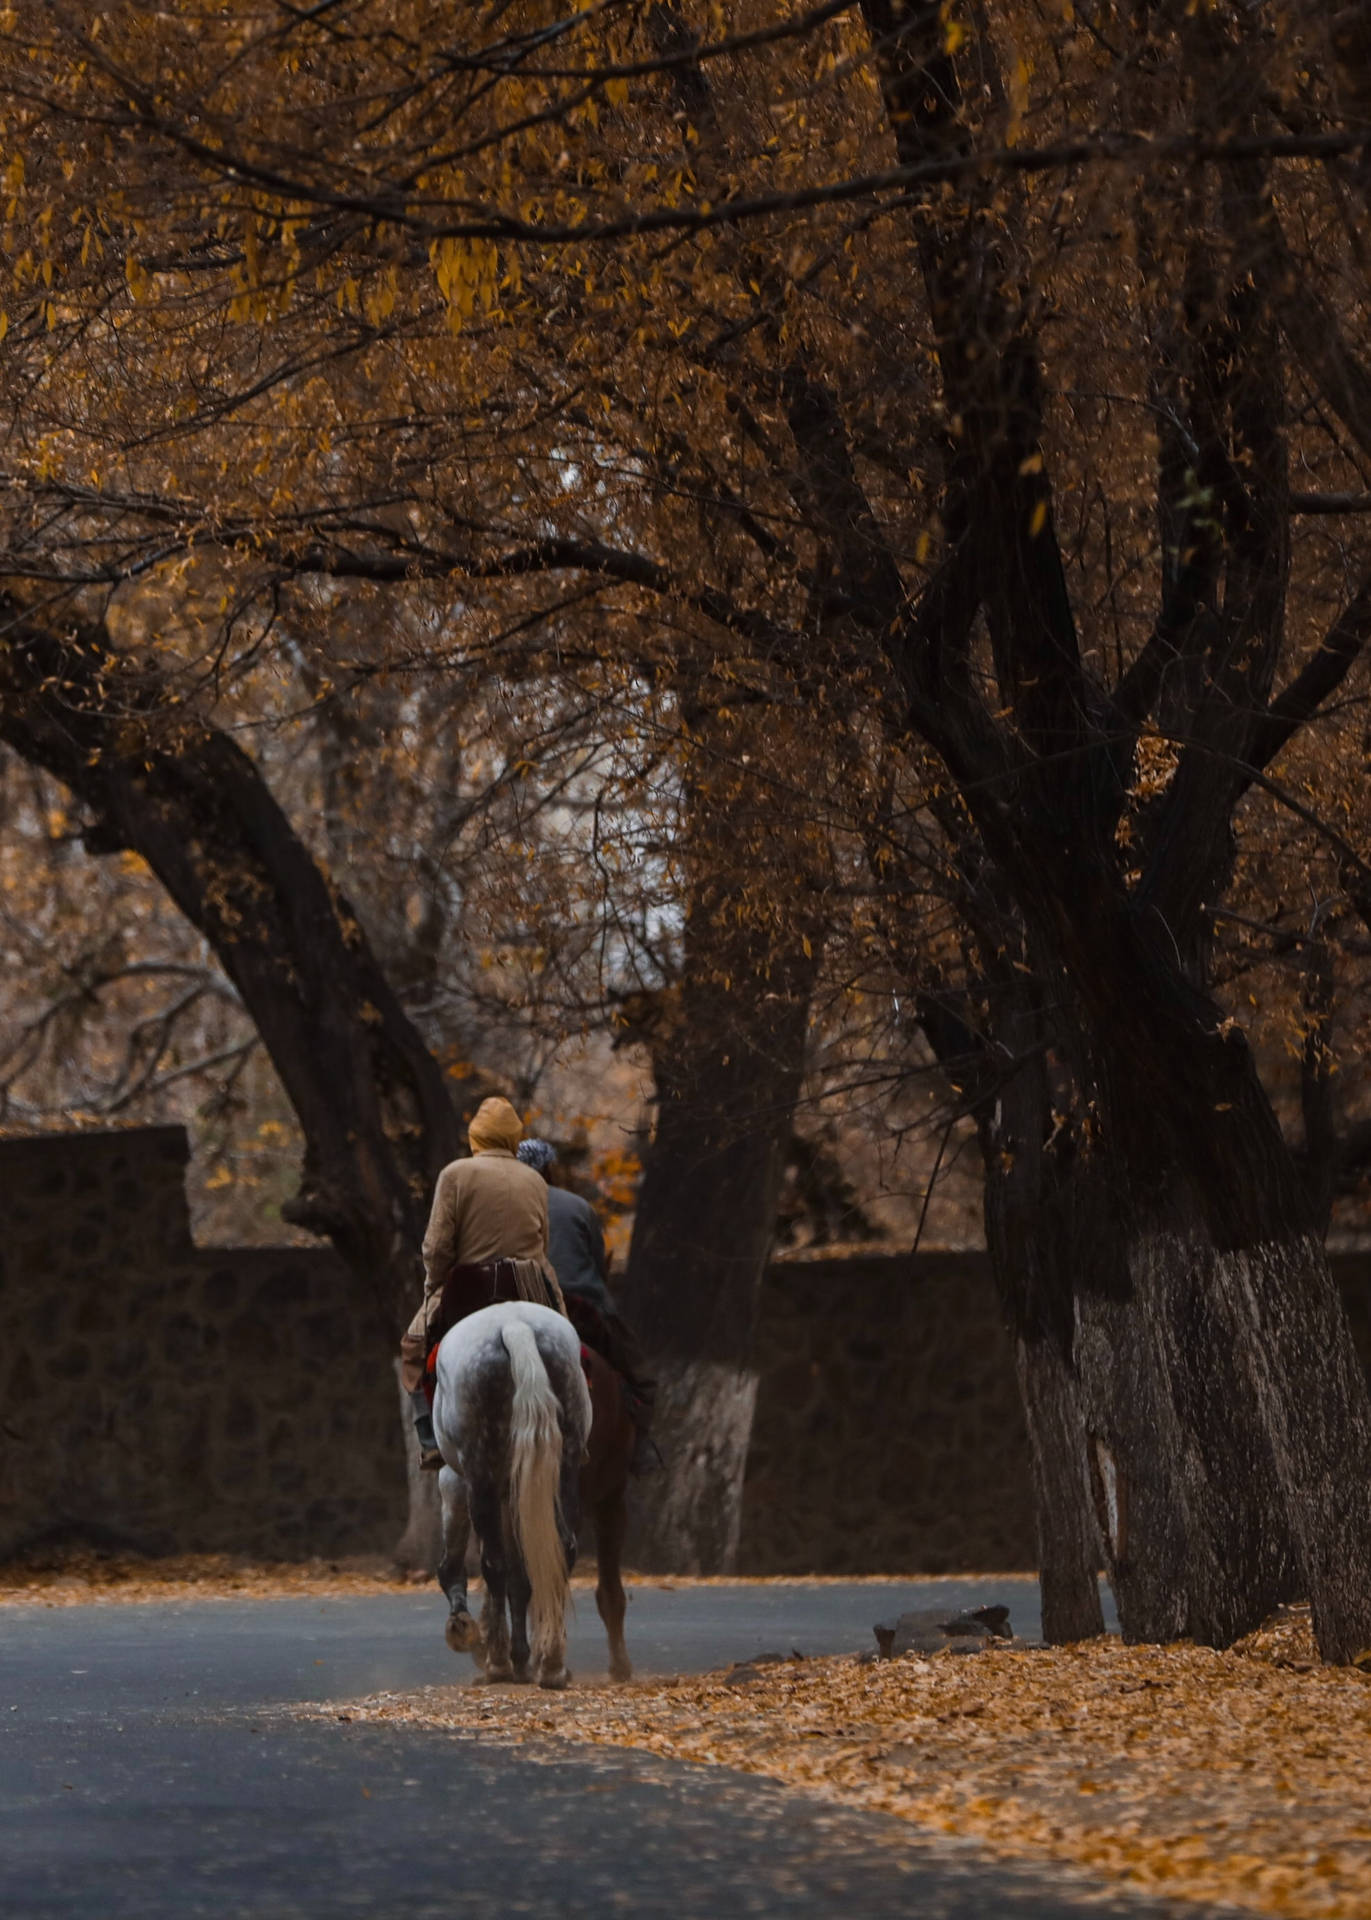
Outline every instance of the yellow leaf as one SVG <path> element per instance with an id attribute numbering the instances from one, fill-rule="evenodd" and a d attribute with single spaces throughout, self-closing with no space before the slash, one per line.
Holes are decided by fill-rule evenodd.
<path id="1" fill-rule="evenodd" d="M 1048 510 L 1046 500 L 1040 500 L 1033 509 L 1029 524 L 1030 537 L 1037 537 L 1042 531 L 1046 523 Z"/>

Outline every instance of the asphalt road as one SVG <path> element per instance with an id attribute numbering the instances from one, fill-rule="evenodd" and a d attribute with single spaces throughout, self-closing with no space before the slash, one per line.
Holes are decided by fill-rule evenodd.
<path id="1" fill-rule="evenodd" d="M 315 1920 L 357 1914 L 406 1920 L 530 1914 L 548 1920 L 619 1914 L 724 1920 L 732 1916 L 918 1915 L 920 1920 L 1054 1920 L 1083 1911 L 1140 1920 L 1172 1909 L 1095 1891 L 1083 1879 L 986 1865 L 971 1847 L 917 1840 L 893 1818 L 842 1811 L 741 1775 L 658 1761 L 648 1756 L 504 1748 L 466 1736 L 283 1718 L 279 1705 L 457 1679 L 470 1668 L 444 1649 L 439 1596 L 60 1609 L 0 1608 L 0 1912 L 9 1920 L 79 1914 L 83 1920 Z M 789 1643 L 813 1653 L 861 1645 L 891 1599 L 930 1605 L 930 1589 L 816 1588 L 635 1590 L 629 1638 L 641 1671 L 701 1667 Z M 590 1674 L 600 1645 L 590 1596 L 582 1595 L 573 1655 Z M 1006 1584 L 1017 1626 L 1033 1624 Z"/>

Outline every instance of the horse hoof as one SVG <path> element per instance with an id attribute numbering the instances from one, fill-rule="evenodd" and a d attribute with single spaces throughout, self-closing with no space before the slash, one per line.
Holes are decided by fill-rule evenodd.
<path id="1" fill-rule="evenodd" d="M 611 1681 L 619 1684 L 626 1683 L 633 1678 L 632 1663 L 625 1659 L 617 1662 L 611 1662 L 610 1671 Z"/>
<path id="2" fill-rule="evenodd" d="M 519 1665 L 514 1667 L 512 1678 L 514 1684 L 526 1685 L 531 1683 L 532 1677 L 528 1665 Z"/>
<path id="3" fill-rule="evenodd" d="M 568 1687 L 571 1677 L 569 1671 L 564 1667 L 552 1672 L 545 1672 L 540 1674 L 538 1684 L 543 1690 L 564 1690 Z"/>
<path id="4" fill-rule="evenodd" d="M 449 1649 L 456 1653 L 477 1651 L 481 1644 L 481 1633 L 476 1620 L 465 1609 L 451 1612 L 445 1627 L 445 1639 Z"/>
<path id="5" fill-rule="evenodd" d="M 477 1679 L 480 1684 L 492 1685 L 510 1683 L 514 1678 L 513 1668 L 508 1664 L 492 1665 L 488 1663 L 484 1671 Z"/>

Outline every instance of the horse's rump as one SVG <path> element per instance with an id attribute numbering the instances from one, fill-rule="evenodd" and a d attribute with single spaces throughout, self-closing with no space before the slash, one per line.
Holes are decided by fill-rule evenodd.
<path id="1" fill-rule="evenodd" d="M 552 1305 L 546 1279 L 537 1260 L 502 1258 L 484 1262 L 454 1264 L 448 1271 L 429 1322 L 428 1335 L 430 1346 L 425 1377 L 433 1375 L 435 1353 L 447 1333 L 463 1320 L 487 1307 L 522 1300 L 531 1304 Z"/>
<path id="2" fill-rule="evenodd" d="M 434 1368 L 438 1393 L 435 1415 L 454 1443 L 461 1441 L 458 1429 L 479 1416 L 488 1426 L 490 1413 L 508 1415 L 512 1390 L 511 1356 L 503 1336 L 505 1326 L 519 1323 L 528 1327 L 566 1421 L 569 1438 L 574 1426 L 577 1445 L 583 1444 L 590 1420 L 589 1396 L 580 1364 L 580 1343 L 568 1320 L 547 1307 L 520 1300 L 493 1304 L 465 1316 L 444 1337 L 439 1345 Z M 510 1383 L 507 1392 L 498 1389 L 501 1382 Z"/>

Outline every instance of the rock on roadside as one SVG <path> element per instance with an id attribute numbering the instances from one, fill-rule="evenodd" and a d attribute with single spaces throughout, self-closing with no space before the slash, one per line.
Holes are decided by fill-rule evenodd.
<path id="1" fill-rule="evenodd" d="M 1010 1625 L 1008 1608 L 1002 1605 L 990 1605 L 972 1610 L 922 1609 L 902 1612 L 893 1623 L 878 1623 L 873 1627 L 880 1659 L 892 1659 L 908 1653 L 927 1655 L 943 1652 L 977 1653 L 992 1645 L 1026 1645 L 1016 1640 Z"/>

